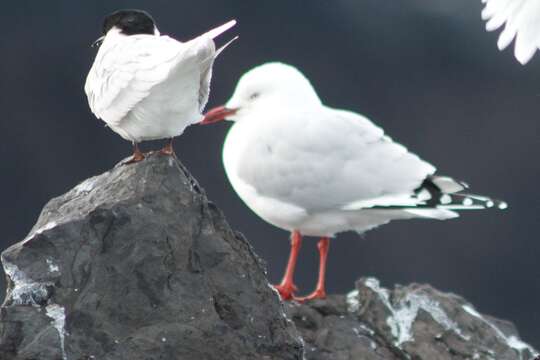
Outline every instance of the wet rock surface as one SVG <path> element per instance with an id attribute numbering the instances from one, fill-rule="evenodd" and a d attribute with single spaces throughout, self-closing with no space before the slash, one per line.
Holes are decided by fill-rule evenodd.
<path id="1" fill-rule="evenodd" d="M 260 261 L 242 235 L 232 231 L 219 210 L 209 202 L 196 182 L 176 159 L 155 154 L 136 164 L 116 167 L 110 171 L 85 181 L 64 195 L 51 200 L 44 208 L 37 223 L 27 237 L 2 253 L 2 261 L 8 280 L 8 291 L 0 312 L 0 359 L 4 360 L 161 359 L 302 359 L 302 345 L 293 324 L 287 320 L 277 294 L 269 287 Z"/>
<path id="2" fill-rule="evenodd" d="M 457 295 L 440 292 L 427 285 L 414 284 L 404 287 L 398 286 L 392 290 L 384 289 L 375 278 L 362 278 L 356 284 L 356 289 L 347 295 L 333 295 L 324 300 L 313 301 L 305 304 L 289 303 L 287 307 L 288 316 L 294 321 L 305 342 L 305 360 L 346 360 L 359 359 L 372 360 L 393 359 L 460 360 L 470 359 L 489 360 L 533 360 L 537 354 L 534 349 L 520 340 L 516 329 L 511 323 L 481 314 L 469 303 Z"/>

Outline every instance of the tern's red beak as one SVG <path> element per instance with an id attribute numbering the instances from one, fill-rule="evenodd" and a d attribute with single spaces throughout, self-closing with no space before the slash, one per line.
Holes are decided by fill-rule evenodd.
<path id="1" fill-rule="evenodd" d="M 233 115 L 237 112 L 238 109 L 232 108 L 227 108 L 224 106 L 220 106 L 212 109 L 207 112 L 206 113 L 203 118 L 199 124 L 201 125 L 205 125 L 214 123 L 218 122 L 227 118 L 228 116 Z"/>

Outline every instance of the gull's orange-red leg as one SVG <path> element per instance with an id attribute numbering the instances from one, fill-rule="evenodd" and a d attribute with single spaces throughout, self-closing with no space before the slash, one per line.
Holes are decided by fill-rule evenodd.
<path id="1" fill-rule="evenodd" d="M 294 283 L 294 273 L 297 261 L 297 258 L 300 250 L 302 239 L 301 234 L 297 231 L 293 231 L 291 234 L 291 248 L 289 258 L 283 279 L 279 285 L 275 285 L 274 288 L 278 291 L 280 295 L 283 300 L 288 300 L 292 299 L 297 288 Z"/>
<path id="2" fill-rule="evenodd" d="M 301 302 L 314 299 L 321 299 L 326 297 L 325 282 L 326 268 L 328 252 L 329 251 L 330 239 L 327 237 L 322 237 L 317 244 L 319 251 L 320 260 L 319 261 L 319 272 L 317 284 L 315 289 L 312 293 L 307 296 L 297 298 L 293 297 L 294 300 Z"/>

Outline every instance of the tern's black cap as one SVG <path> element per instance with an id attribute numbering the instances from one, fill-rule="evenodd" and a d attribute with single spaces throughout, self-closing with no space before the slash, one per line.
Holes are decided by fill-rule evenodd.
<path id="1" fill-rule="evenodd" d="M 122 31 L 120 32 L 126 35 L 145 34 L 154 34 L 155 28 L 155 23 L 152 17 L 145 11 L 133 9 L 125 9 L 123 10 L 119 10 L 107 16 L 104 21 L 103 26 L 103 35 L 105 35 L 111 28 L 116 27 Z"/>

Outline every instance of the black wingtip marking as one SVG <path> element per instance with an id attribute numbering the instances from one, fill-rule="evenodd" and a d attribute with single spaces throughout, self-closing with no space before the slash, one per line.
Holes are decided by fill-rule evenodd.
<path id="1" fill-rule="evenodd" d="M 506 202 L 484 196 L 459 192 L 451 193 L 445 192 L 434 183 L 432 176 L 428 176 L 418 188 L 414 190 L 414 196 L 420 200 L 416 206 L 378 206 L 372 208 L 385 209 L 402 209 L 435 208 L 460 211 L 459 210 L 489 209 L 491 208 L 503 210 L 509 206 Z M 457 184 L 461 185 L 464 189 L 468 187 L 465 183 L 456 181 Z"/>
<path id="2" fill-rule="evenodd" d="M 434 207 L 452 210 L 482 209 L 495 208 L 503 210 L 508 207 L 507 203 L 503 201 L 494 199 L 484 196 L 460 192 L 450 193 L 444 192 L 434 181 L 435 177 L 429 175 L 415 191 L 415 195 L 418 197 L 427 192 L 429 193 L 430 198 L 426 200 L 424 205 L 418 207 Z M 469 188 L 467 184 L 463 182 L 453 180 L 465 189 Z"/>

